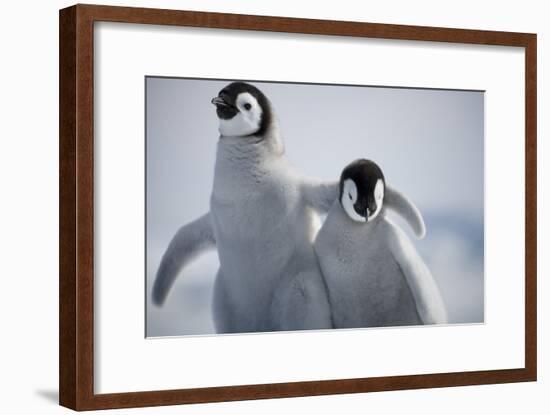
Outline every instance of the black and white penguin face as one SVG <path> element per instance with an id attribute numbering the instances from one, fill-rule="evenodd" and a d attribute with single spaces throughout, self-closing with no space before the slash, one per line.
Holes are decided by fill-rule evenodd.
<path id="1" fill-rule="evenodd" d="M 369 222 L 375 219 L 381 211 L 384 199 L 385 181 L 382 171 L 377 164 L 369 160 L 359 159 L 348 165 L 343 171 L 340 180 L 340 202 L 346 213 L 352 220 L 359 222 Z"/>
<path id="2" fill-rule="evenodd" d="M 211 102 L 216 106 L 216 110 L 219 120 L 219 131 L 222 136 L 232 136 L 243 137 L 253 135 L 261 135 L 266 129 L 270 121 L 270 106 L 269 102 L 263 93 L 257 88 L 252 85 L 242 82 L 233 82 L 221 90 L 217 97 L 213 98 Z"/>

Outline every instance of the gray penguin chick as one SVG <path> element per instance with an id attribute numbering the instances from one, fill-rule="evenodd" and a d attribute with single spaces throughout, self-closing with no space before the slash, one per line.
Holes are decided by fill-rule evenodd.
<path id="1" fill-rule="evenodd" d="M 350 164 L 343 170 L 340 181 L 340 195 L 331 208 L 315 242 L 315 249 L 327 286 L 335 328 L 375 327 L 432 324 L 441 324 L 447 321 L 445 308 L 438 288 L 428 268 L 405 233 L 386 216 L 386 211 L 396 200 L 386 194 L 387 185 L 381 169 L 373 161 L 361 159 Z M 424 230 L 416 235 L 423 237 Z"/>
<path id="2" fill-rule="evenodd" d="M 298 173 L 286 158 L 275 114 L 267 97 L 255 86 L 241 82 L 234 82 L 223 88 L 213 100 L 219 121 L 219 131 L 213 188 L 210 201 L 210 211 L 198 219 L 182 227 L 173 238 L 162 258 L 153 287 L 153 300 L 158 306 L 164 302 L 180 272 L 197 256 L 209 249 L 217 248 L 220 266 L 215 280 L 212 307 L 215 326 L 218 333 L 331 328 L 332 324 L 326 289 L 313 247 L 318 213 L 326 213 L 338 196 L 338 182 L 329 183 L 306 177 Z M 403 203 L 403 213 L 415 227 L 419 227 L 421 223 L 413 208 Z M 402 197 L 398 192 L 394 192 L 397 199 Z"/>

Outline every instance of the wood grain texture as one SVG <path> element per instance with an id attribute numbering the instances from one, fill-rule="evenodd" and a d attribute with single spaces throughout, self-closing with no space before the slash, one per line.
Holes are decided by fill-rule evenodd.
<path id="1" fill-rule="evenodd" d="M 526 214 L 525 221 L 525 367 L 532 380 L 536 380 L 537 374 L 537 137 L 537 42 L 536 35 L 531 35 L 525 46 L 525 158 L 525 184 L 526 188 L 525 199 L 525 210 Z"/>
<path id="2" fill-rule="evenodd" d="M 76 410 L 85 410 L 274 398 L 425 388 L 531 381 L 537 377 L 536 318 L 536 90 L 536 38 L 534 34 L 365 23 L 150 9 L 84 5 L 77 5 L 60 11 L 60 271 L 59 279 L 60 289 L 59 309 L 60 317 L 60 404 Z M 526 90 L 525 105 L 526 184 L 525 287 L 525 368 L 499 370 L 302 382 L 108 394 L 93 394 L 94 369 L 93 354 L 94 335 L 93 262 L 94 229 L 93 112 L 93 25 L 95 21 L 199 27 L 391 39 L 525 47 Z"/>
<path id="3" fill-rule="evenodd" d="M 77 394 L 75 386 L 77 369 L 76 360 L 77 353 L 76 332 L 77 317 L 76 302 L 76 222 L 75 218 L 76 208 L 76 90 L 76 10 L 72 8 L 60 13 L 60 22 L 59 83 L 60 87 L 59 96 L 59 126 L 60 130 L 59 145 L 59 293 L 59 398 L 62 405 L 75 408 Z"/>

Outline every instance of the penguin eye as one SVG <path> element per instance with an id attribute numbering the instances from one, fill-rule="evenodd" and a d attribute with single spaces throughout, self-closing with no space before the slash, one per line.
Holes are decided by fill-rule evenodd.
<path id="1" fill-rule="evenodd" d="M 352 200 L 353 199 L 351 193 L 348 193 L 349 199 Z"/>
<path id="2" fill-rule="evenodd" d="M 245 103 L 244 106 L 245 110 L 247 110 L 247 111 L 251 109 L 251 107 L 252 107 L 250 103 Z"/>

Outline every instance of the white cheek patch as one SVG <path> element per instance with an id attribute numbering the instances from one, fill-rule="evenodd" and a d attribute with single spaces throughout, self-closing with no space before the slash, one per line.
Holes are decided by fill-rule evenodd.
<path id="1" fill-rule="evenodd" d="M 254 97 L 246 92 L 238 95 L 235 103 L 238 110 L 237 114 L 233 118 L 225 120 L 220 118 L 219 123 L 219 131 L 222 136 L 245 136 L 253 134 L 260 129 L 262 114 L 262 108 Z M 246 108 L 247 105 L 251 105 L 249 109 Z"/>
<path id="2" fill-rule="evenodd" d="M 341 202 L 345 212 L 353 220 L 359 222 L 366 222 L 366 218 L 360 215 L 355 211 L 354 206 L 357 200 L 358 193 L 357 192 L 357 188 L 355 182 L 351 179 L 345 179 L 341 198 Z"/>
<path id="3" fill-rule="evenodd" d="M 381 210 L 383 204 L 384 190 L 384 184 L 382 180 L 380 179 L 379 178 L 375 186 L 374 192 L 374 196 L 377 204 L 377 208 L 373 214 L 369 216 L 369 220 L 373 220 L 379 213 Z"/>

